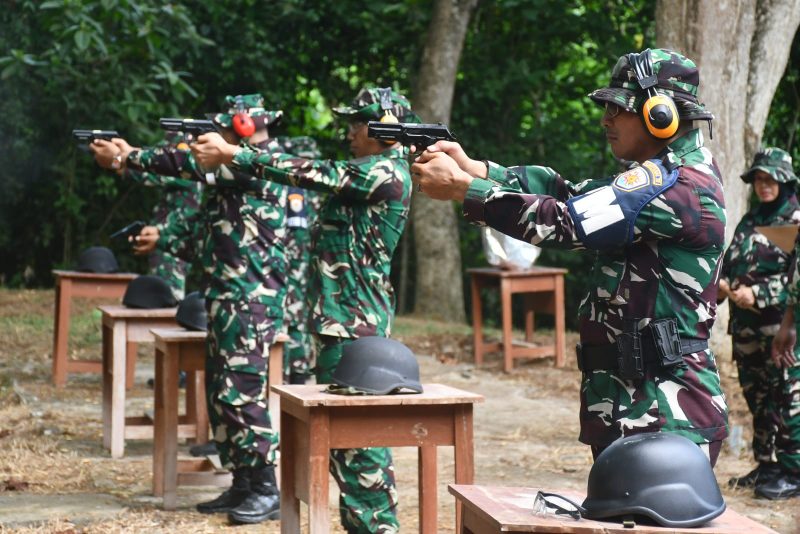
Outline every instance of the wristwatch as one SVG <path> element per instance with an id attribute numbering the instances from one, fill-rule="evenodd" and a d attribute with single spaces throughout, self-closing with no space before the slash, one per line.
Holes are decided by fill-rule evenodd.
<path id="1" fill-rule="evenodd" d="M 114 156 L 111 165 L 112 170 L 117 170 L 121 168 L 122 164 L 122 154 L 121 152 Z"/>

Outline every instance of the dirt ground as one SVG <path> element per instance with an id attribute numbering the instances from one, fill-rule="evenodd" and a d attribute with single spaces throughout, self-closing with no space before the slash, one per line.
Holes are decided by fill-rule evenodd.
<path id="1" fill-rule="evenodd" d="M 52 291 L 12 291 L 0 289 L 0 532 L 104 533 L 109 532 L 279 532 L 278 521 L 251 527 L 228 527 L 224 516 L 204 516 L 193 511 L 194 503 L 214 497 L 219 489 L 180 487 L 178 511 L 165 512 L 151 493 L 151 442 L 128 441 L 125 458 L 113 461 L 102 447 L 101 386 L 99 375 L 85 374 L 70 375 L 66 388 L 57 389 L 51 385 Z M 490 355 L 487 364 L 477 370 L 472 363 L 471 329 L 467 326 L 400 317 L 394 335 L 418 353 L 423 382 L 439 382 L 485 395 L 486 401 L 475 408 L 475 463 L 477 484 L 584 490 L 592 458 L 587 447 L 578 443 L 578 373 L 569 350 L 567 367 L 556 370 L 551 359 L 518 363 L 513 373 L 504 374 L 497 354 Z M 731 410 L 731 424 L 742 437 L 727 441 L 715 471 L 729 507 L 781 533 L 800 533 L 800 499 L 775 502 L 754 498 L 750 491 L 727 489 L 727 479 L 751 470 L 749 417 L 728 354 L 720 355 L 723 382 Z M 416 451 L 410 447 L 394 450 L 400 500 L 400 518 L 403 532 L 418 532 Z M 100 348 L 99 314 L 91 311 L 95 303 L 83 302 L 74 309 L 70 357 L 98 359 Z M 153 366 L 152 347 L 142 346 L 139 353 L 136 384 L 128 394 L 128 414 L 139 414 L 152 408 L 152 390 L 145 385 Z M 453 475 L 453 452 L 444 449 L 439 452 L 439 532 L 454 532 L 454 501 L 445 488 Z M 536 342 L 550 343 L 550 332 L 537 332 Z M 566 346 L 574 346 L 577 335 L 569 332 Z M 338 525 L 337 511 L 331 506 L 332 525 Z M 336 489 L 331 488 L 331 503 L 335 502 Z"/>

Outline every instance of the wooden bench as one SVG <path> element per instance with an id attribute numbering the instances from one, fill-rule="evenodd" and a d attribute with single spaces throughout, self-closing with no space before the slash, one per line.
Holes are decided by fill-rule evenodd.
<path id="1" fill-rule="evenodd" d="M 126 393 L 126 382 L 132 385 L 137 343 L 155 342 L 151 329 L 156 328 L 178 327 L 175 320 L 176 308 L 142 309 L 129 308 L 121 305 L 107 305 L 98 307 L 102 314 L 103 394 L 103 446 L 110 450 L 112 459 L 123 457 L 126 439 L 153 439 L 152 419 L 145 417 L 125 417 Z M 187 394 L 187 402 L 205 402 L 204 396 L 196 399 Z"/>
<path id="2" fill-rule="evenodd" d="M 529 269 L 519 270 L 505 270 L 497 268 L 474 268 L 466 270 L 471 276 L 471 290 L 475 365 L 482 365 L 484 352 L 503 350 L 503 371 L 511 372 L 515 359 L 555 356 L 555 367 L 563 367 L 565 358 L 564 281 L 565 269 L 545 267 L 534 267 Z M 489 343 L 484 341 L 483 332 L 483 320 L 480 289 L 499 286 L 501 302 L 502 342 Z M 539 347 L 533 345 L 534 317 L 535 311 L 553 314 L 555 322 L 554 328 L 555 336 L 553 345 Z M 525 343 L 515 342 L 512 338 L 512 296 L 516 293 L 525 294 Z"/>
<path id="3" fill-rule="evenodd" d="M 420 532 L 427 533 L 437 531 L 437 446 L 454 446 L 455 480 L 461 484 L 471 483 L 474 475 L 473 446 L 473 404 L 483 400 L 483 396 L 439 384 L 424 384 L 424 393 L 371 396 L 347 396 L 324 393 L 325 384 L 271 386 L 280 395 L 281 421 L 281 449 L 280 468 L 281 490 L 281 533 L 300 533 L 300 500 L 308 503 L 310 533 L 327 534 L 330 530 L 328 505 L 330 449 L 413 446 L 418 448 L 419 458 L 418 468 Z"/>
<path id="4" fill-rule="evenodd" d="M 456 499 L 456 503 L 461 505 L 460 528 L 457 534 L 491 534 L 505 532 L 597 534 L 626 534 L 631 532 L 645 534 L 777 534 L 776 532 L 745 517 L 728 508 L 723 514 L 702 527 L 690 528 L 670 528 L 637 524 L 634 528 L 624 528 L 622 522 L 600 521 L 585 519 L 575 520 L 568 516 L 551 514 L 539 515 L 533 513 L 533 504 L 539 488 L 482 486 L 476 485 L 449 485 L 448 490 Z M 563 495 L 580 504 L 585 498 L 584 494 L 571 490 L 541 490 Z"/>
<path id="5" fill-rule="evenodd" d="M 52 270 L 55 280 L 55 300 L 52 377 L 53 384 L 60 387 L 66 383 L 68 373 L 83 372 L 102 372 L 102 362 L 98 360 L 69 360 L 68 353 L 68 343 L 70 323 L 71 305 L 72 300 L 76 298 L 99 298 L 122 299 L 129 282 L 140 275 L 133 273 L 118 273 L 106 274 L 92 273 L 64 270 Z M 134 346 L 130 348 L 135 352 Z"/>
<path id="6" fill-rule="evenodd" d="M 189 331 L 184 329 L 152 329 L 156 350 L 153 473 L 153 494 L 163 498 L 163 509 L 175 509 L 178 485 L 206 485 L 229 486 L 232 479 L 228 471 L 217 469 L 208 458 L 178 458 L 178 437 L 195 437 L 198 444 L 208 441 L 209 424 L 205 388 L 206 332 Z M 269 366 L 268 381 L 282 383 L 283 346 L 289 337 L 280 333 L 269 349 Z M 187 400 L 191 394 L 202 401 L 196 404 L 186 404 L 187 415 L 182 417 L 178 413 L 178 377 L 180 369 L 187 372 Z M 278 410 L 278 396 L 270 394 L 270 410 L 274 428 L 278 428 L 275 419 L 280 420 Z"/>

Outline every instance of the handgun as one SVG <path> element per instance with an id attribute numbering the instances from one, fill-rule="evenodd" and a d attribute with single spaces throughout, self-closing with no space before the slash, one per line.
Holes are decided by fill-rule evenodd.
<path id="1" fill-rule="evenodd" d="M 130 237 L 139 235 L 143 229 L 146 225 L 143 221 L 137 220 L 110 235 L 110 239 L 122 238 L 127 241 Z"/>
<path id="2" fill-rule="evenodd" d="M 74 138 L 82 144 L 89 144 L 96 139 L 101 139 L 109 141 L 113 138 L 122 136 L 116 131 L 112 130 L 101 130 L 79 129 L 73 129 L 72 134 Z"/>
<path id="3" fill-rule="evenodd" d="M 188 119 L 174 118 L 161 118 L 159 121 L 162 129 L 169 132 L 181 132 L 185 134 L 190 134 L 194 137 L 206 133 L 219 131 L 218 126 L 211 120 L 186 118 Z"/>
<path id="4" fill-rule="evenodd" d="M 398 142 L 406 146 L 415 146 L 417 153 L 421 153 L 429 146 L 440 140 L 456 141 L 456 137 L 443 123 L 429 124 L 405 123 L 388 123 L 377 121 L 368 121 L 368 137 L 381 140 Z"/>

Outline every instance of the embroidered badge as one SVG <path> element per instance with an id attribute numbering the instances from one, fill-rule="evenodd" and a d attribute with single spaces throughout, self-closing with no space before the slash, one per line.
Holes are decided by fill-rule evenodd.
<path id="1" fill-rule="evenodd" d="M 647 160 L 641 165 L 648 170 L 653 178 L 653 184 L 656 186 L 661 186 L 663 182 L 663 176 L 662 171 L 660 166 L 656 164 L 649 160 Z"/>
<path id="2" fill-rule="evenodd" d="M 650 184 L 650 177 L 648 172 L 642 167 L 637 167 L 618 176 L 614 179 L 613 186 L 617 189 L 626 192 L 634 191 L 642 188 Z"/>

